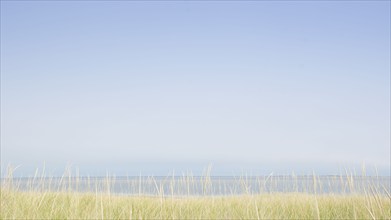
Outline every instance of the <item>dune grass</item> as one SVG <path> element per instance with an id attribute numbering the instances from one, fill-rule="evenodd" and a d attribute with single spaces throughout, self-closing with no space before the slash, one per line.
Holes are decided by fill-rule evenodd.
<path id="1" fill-rule="evenodd" d="M 391 219 L 390 198 L 378 196 L 338 195 L 320 195 L 297 193 L 277 193 L 261 195 L 228 196 L 220 197 L 184 197 L 180 198 L 170 197 L 117 196 L 105 194 L 80 193 L 72 192 L 26 192 L 2 190 L 1 195 L 1 219 L 387 219 Z"/>
<path id="2" fill-rule="evenodd" d="M 162 189 L 162 185 L 155 184 L 157 194 L 149 195 L 145 194 L 127 195 L 114 194 L 109 190 L 98 190 L 97 185 L 86 191 L 77 191 L 63 183 L 63 188 L 47 189 L 47 179 L 34 177 L 33 181 L 37 187 L 25 188 L 19 188 L 11 174 L 2 181 L 1 188 L 0 219 L 391 219 L 391 199 L 389 191 L 381 191 L 374 186 L 370 186 L 362 192 L 337 193 L 297 192 L 270 192 L 217 195 L 177 195 L 173 194 L 165 195 Z M 202 179 L 204 186 L 211 185 L 209 176 Z M 188 181 L 179 181 L 189 187 L 191 177 L 185 177 Z M 107 185 L 110 185 L 111 178 L 106 178 Z M 180 182 L 174 182 L 166 183 L 171 186 Z"/>

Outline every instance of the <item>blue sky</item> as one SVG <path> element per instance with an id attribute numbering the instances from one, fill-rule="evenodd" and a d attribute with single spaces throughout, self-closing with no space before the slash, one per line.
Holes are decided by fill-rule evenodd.
<path id="1" fill-rule="evenodd" d="M 1 164 L 21 164 L 25 174 L 45 162 L 48 167 L 59 169 L 70 163 L 91 173 L 109 170 L 121 173 L 153 172 L 162 174 L 170 169 L 197 169 L 208 163 L 220 164 L 215 168 L 222 173 L 228 173 L 235 169 L 270 171 L 313 170 L 326 173 L 335 171 L 337 167 L 366 165 L 376 166 L 388 174 L 390 154 L 390 1 L 365 2 L 288 2 L 284 1 L 238 2 L 155 2 L 34 1 L 1 1 Z"/>

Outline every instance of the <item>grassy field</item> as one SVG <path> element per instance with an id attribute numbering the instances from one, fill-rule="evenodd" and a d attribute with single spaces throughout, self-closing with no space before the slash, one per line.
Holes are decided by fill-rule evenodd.
<path id="1" fill-rule="evenodd" d="M 12 191 L 3 189 L 1 193 L 1 219 L 391 219 L 391 206 L 389 197 L 380 196 L 316 195 L 312 194 L 294 193 L 234 196 L 214 197 L 186 197 L 182 198 L 170 197 L 117 196 L 103 194 L 56 192 L 28 192 Z"/>
<path id="2" fill-rule="evenodd" d="M 325 193 L 317 190 L 300 192 L 265 192 L 259 193 L 225 194 L 221 196 L 206 194 L 197 196 L 189 194 L 180 196 L 173 193 L 171 194 L 164 193 L 164 185 L 160 185 L 152 178 L 156 190 L 156 194 L 121 195 L 112 193 L 110 187 L 98 189 L 98 184 L 89 186 L 87 190 L 79 191 L 69 186 L 69 182 L 75 182 L 80 185 L 81 181 L 77 177 L 71 181 L 65 182 L 66 176 L 60 179 L 60 188 L 48 188 L 47 182 L 52 182 L 52 178 L 33 177 L 30 187 L 24 188 L 12 176 L 11 171 L 6 178 L 2 178 L 1 189 L 1 200 L 0 219 L 391 219 L 391 200 L 389 188 L 382 186 L 370 185 L 355 192 L 354 188 L 353 179 L 346 178 L 346 186 L 353 188 L 347 193 Z M 173 188 L 179 184 L 189 187 L 193 181 L 188 176 L 174 181 L 165 183 Z M 201 185 L 206 187 L 211 184 L 210 178 L 206 175 Z M 104 185 L 109 186 L 114 181 L 109 178 L 103 178 Z M 148 182 L 138 182 L 143 186 Z M 241 184 L 247 189 L 247 184 Z M 314 184 L 314 189 L 320 185 Z M 242 183 L 243 179 L 237 179 Z"/>

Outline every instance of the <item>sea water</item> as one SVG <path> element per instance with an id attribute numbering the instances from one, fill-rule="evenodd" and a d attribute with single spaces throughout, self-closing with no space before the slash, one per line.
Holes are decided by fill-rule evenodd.
<path id="1" fill-rule="evenodd" d="M 15 189 L 24 191 L 28 190 L 41 191 L 65 191 L 80 192 L 105 193 L 127 195 L 175 196 L 198 196 L 213 195 L 217 196 L 232 195 L 254 194 L 277 193 L 312 193 L 323 194 L 327 193 L 340 194 L 389 194 L 391 190 L 391 180 L 390 176 L 345 176 L 341 175 L 329 176 L 276 176 L 271 175 L 267 176 L 165 176 L 121 176 L 117 177 L 113 176 L 103 177 L 83 177 L 65 176 L 59 177 L 13 178 L 11 179 L 3 178 L 1 182 L 3 186 L 13 187 Z"/>

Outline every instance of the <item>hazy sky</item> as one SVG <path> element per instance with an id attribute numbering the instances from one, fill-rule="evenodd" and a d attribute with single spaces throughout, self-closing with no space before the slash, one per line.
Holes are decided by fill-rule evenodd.
<path id="1" fill-rule="evenodd" d="M 303 166 L 309 169 L 331 169 L 337 164 L 359 164 L 376 165 L 387 169 L 390 163 L 390 1 L 323 2 L 252 2 L 160 2 L 46 1 L 1 1 L 1 165 L 10 163 L 30 168 L 41 165 L 44 161 L 51 167 L 64 167 L 68 162 L 93 172 L 105 168 L 121 172 L 136 172 L 145 170 L 163 172 L 164 163 L 176 168 L 186 167 L 190 164 L 231 163 L 225 169 L 244 167 L 257 170 L 259 165 L 270 168 L 293 169 Z"/>

